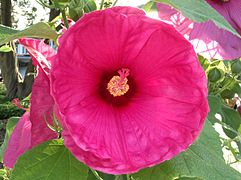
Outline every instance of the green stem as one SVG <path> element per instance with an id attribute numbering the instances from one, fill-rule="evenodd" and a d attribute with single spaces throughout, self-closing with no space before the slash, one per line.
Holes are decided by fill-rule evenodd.
<path id="1" fill-rule="evenodd" d="M 231 81 L 226 84 L 220 89 L 218 91 L 217 90 L 215 94 L 217 95 L 221 93 L 223 91 L 227 89 L 229 88 L 227 87 L 229 87 L 234 84 L 232 83 L 235 83 L 235 79 L 232 75 L 231 79 L 232 77 Z"/>
<path id="2" fill-rule="evenodd" d="M 90 168 L 90 169 L 95 176 L 98 180 L 103 180 L 96 171 Z"/>
<path id="3" fill-rule="evenodd" d="M 104 5 L 105 0 L 102 0 L 100 6 L 100 10 L 102 10 Z"/>
<path id="4" fill-rule="evenodd" d="M 237 159 L 235 150 L 232 146 L 231 142 L 228 142 L 228 145 L 229 149 L 231 152 L 236 161 L 238 161 L 238 159 Z"/>
<path id="5" fill-rule="evenodd" d="M 131 180 L 129 173 L 128 175 L 127 173 L 126 178 L 127 180 Z"/>
<path id="6" fill-rule="evenodd" d="M 69 26 L 67 18 L 65 11 L 65 9 L 61 9 L 61 13 L 63 18 L 65 27 L 66 27 L 68 30 Z"/>
<path id="7" fill-rule="evenodd" d="M 44 7 L 46 7 L 52 9 L 55 7 L 50 5 L 49 5 L 43 1 L 41 0 L 36 0 L 37 2 L 38 3 Z"/>
<path id="8" fill-rule="evenodd" d="M 112 7 L 115 6 L 118 1 L 119 0 L 115 0 L 115 1 L 112 6 Z"/>

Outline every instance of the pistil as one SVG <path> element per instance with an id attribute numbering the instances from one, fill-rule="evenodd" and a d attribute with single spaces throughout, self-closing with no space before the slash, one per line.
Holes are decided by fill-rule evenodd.
<path id="1" fill-rule="evenodd" d="M 125 68 L 123 68 L 118 71 L 119 76 L 117 75 L 112 77 L 107 85 L 107 89 L 110 93 L 110 94 L 114 96 L 114 97 L 121 96 L 127 93 L 129 89 L 128 81 L 127 77 L 129 76 L 129 69 Z"/>

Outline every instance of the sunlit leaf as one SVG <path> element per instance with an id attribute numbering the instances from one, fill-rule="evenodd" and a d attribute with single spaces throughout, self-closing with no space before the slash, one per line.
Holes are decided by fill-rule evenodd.
<path id="1" fill-rule="evenodd" d="M 13 51 L 12 47 L 8 45 L 5 45 L 0 47 L 0 52 L 9 52 Z"/>
<path id="2" fill-rule="evenodd" d="M 212 127 L 210 122 L 206 121 L 204 128 L 201 134 L 196 142 L 187 150 L 171 160 L 165 162 L 155 167 L 145 169 L 133 175 L 135 180 L 159 180 L 163 179 L 167 180 L 178 179 L 182 179 L 186 177 L 194 177 L 191 179 L 208 179 L 206 180 L 217 179 L 222 180 L 231 179 L 236 180 L 241 179 L 241 174 L 236 171 L 229 166 L 225 164 L 225 162 L 222 156 L 221 144 L 218 135 Z"/>
<path id="3" fill-rule="evenodd" d="M 23 38 L 24 37 L 43 38 L 55 40 L 57 39 L 58 35 L 48 24 L 43 22 L 39 22 L 39 23 L 33 25 L 26 29 L 22 30 L 17 30 L 6 26 L 0 25 L 0 45 L 2 45 L 6 43 L 15 39 Z"/>
<path id="4" fill-rule="evenodd" d="M 176 9 L 182 12 L 182 14 L 191 20 L 197 22 L 204 22 L 210 20 L 211 20 L 219 27 L 228 31 L 241 38 L 241 37 L 237 32 L 225 19 L 222 15 L 221 15 L 215 10 L 204 0 L 153 0 L 156 2 L 161 2 L 172 6 Z"/>
<path id="5" fill-rule="evenodd" d="M 11 117 L 10 119 L 9 117 L 6 127 L 6 131 L 4 141 L 0 148 L 0 160 L 2 163 L 3 159 L 4 153 L 7 147 L 7 146 L 10 136 L 12 133 L 16 125 L 19 120 L 19 117 Z"/>
<path id="6" fill-rule="evenodd" d="M 40 145 L 27 152 L 19 158 L 13 170 L 11 175 L 10 180 L 17 180 L 36 179 L 55 180 L 53 179 L 60 180 L 86 180 L 88 175 L 88 167 L 84 165 L 79 161 L 75 159 L 75 157 L 67 150 L 63 144 L 63 140 L 53 140 L 48 142 L 47 142 Z"/>

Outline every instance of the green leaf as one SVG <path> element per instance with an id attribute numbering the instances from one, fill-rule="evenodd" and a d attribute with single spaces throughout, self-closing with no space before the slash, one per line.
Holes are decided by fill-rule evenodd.
<path id="1" fill-rule="evenodd" d="M 4 141 L 0 148 L 0 160 L 2 163 L 3 159 L 4 153 L 7 147 L 8 142 L 11 135 L 16 125 L 19 120 L 19 117 L 11 117 L 10 119 L 9 117 L 6 127 L 6 131 Z"/>
<path id="2" fill-rule="evenodd" d="M 8 45 L 5 45 L 0 47 L 0 52 L 9 52 L 13 51 L 12 47 Z"/>
<path id="3" fill-rule="evenodd" d="M 213 67 L 209 69 L 207 73 L 208 79 L 210 82 L 214 82 L 213 83 L 218 81 L 222 79 L 224 75 L 224 72 L 220 69 L 217 68 L 217 67 Z"/>
<path id="4" fill-rule="evenodd" d="M 142 7 L 146 12 L 150 12 L 152 8 L 155 4 L 155 3 L 151 1 L 147 3 Z"/>
<path id="5" fill-rule="evenodd" d="M 221 111 L 222 103 L 220 98 L 216 96 L 210 95 L 208 96 L 208 100 L 210 111 L 208 115 L 208 120 L 214 124 L 214 123 L 218 121 L 215 116 L 216 113 L 220 113 Z"/>
<path id="6" fill-rule="evenodd" d="M 128 180 L 127 177 L 127 175 L 116 175 L 115 179 L 113 180 Z"/>
<path id="7" fill-rule="evenodd" d="M 60 140 L 54 140 L 46 142 L 38 146 L 27 152 L 19 158 L 13 170 L 11 175 L 10 180 L 20 180 L 33 179 L 38 180 L 36 179 L 55 180 L 53 179 L 60 180 L 86 180 L 88 175 L 88 167 L 82 164 L 80 161 L 76 160 L 74 156 L 68 151 L 63 144 L 63 140 L 59 139 Z"/>
<path id="8" fill-rule="evenodd" d="M 241 97 L 241 88 L 239 82 L 232 78 L 226 78 L 223 86 L 225 86 L 227 83 L 229 85 L 219 94 L 223 97 L 221 98 L 228 99 L 232 99 L 236 93 L 237 94 Z M 226 84 L 224 84 L 225 82 Z"/>
<path id="9" fill-rule="evenodd" d="M 6 43 L 15 39 L 23 38 L 24 37 L 43 38 L 55 40 L 57 39 L 58 35 L 48 24 L 43 22 L 39 22 L 39 23 L 33 25 L 26 29 L 22 30 L 17 30 L 6 26 L 0 25 L 0 45 L 2 45 Z"/>
<path id="10" fill-rule="evenodd" d="M 182 176 L 184 177 L 180 177 L 174 180 L 204 180 L 202 178 L 198 177 L 186 176 Z"/>
<path id="11" fill-rule="evenodd" d="M 214 180 L 218 179 L 219 180 L 226 180 L 228 179 L 237 180 L 241 179 L 241 174 L 236 171 L 229 166 L 225 164 L 224 158 L 223 160 L 222 155 L 221 145 L 218 134 L 214 130 L 209 121 L 206 121 L 202 132 L 198 139 L 194 144 L 189 147 L 189 149 L 174 158 L 159 165 L 154 167 L 145 169 L 133 175 L 135 180 L 160 180 L 164 179 L 167 180 L 176 179 L 184 177 L 196 177 L 196 179 Z"/>
<path id="12" fill-rule="evenodd" d="M 238 132 L 241 122 L 241 118 L 238 112 L 233 109 L 230 108 L 226 106 L 222 106 L 222 113 L 221 111 L 222 117 L 222 121 L 228 125 L 233 129 Z M 237 134 L 225 128 L 223 128 L 226 135 L 232 139 L 236 137 L 237 135 Z"/>
<path id="13" fill-rule="evenodd" d="M 94 174 L 93 174 L 91 170 L 89 170 L 88 176 L 87 180 L 98 180 Z"/>
<path id="14" fill-rule="evenodd" d="M 97 8 L 96 4 L 94 0 L 85 0 L 84 3 L 85 3 L 84 6 L 84 10 L 86 13 L 91 12 L 97 9 Z"/>
<path id="15" fill-rule="evenodd" d="M 121 177 L 110 174 L 108 174 L 101 172 L 100 172 L 93 170 L 90 169 L 89 172 L 88 179 L 86 180 L 118 180 L 116 179 L 120 180 L 122 179 L 117 179 Z M 95 176 L 94 174 L 95 172 Z M 125 176 L 124 174 L 123 176 Z"/>
<path id="16" fill-rule="evenodd" d="M 234 138 L 238 135 L 234 131 L 238 132 L 241 124 L 241 118 L 238 112 L 235 110 L 226 106 L 227 105 L 223 104 L 220 98 L 216 96 L 209 95 L 208 98 L 209 105 L 210 109 L 210 111 L 208 115 L 208 120 L 214 124 L 215 122 L 220 123 L 223 127 L 225 134 L 232 139 L 233 138 Z M 221 122 L 214 116 L 218 113 L 221 117 Z M 225 124 L 225 126 L 224 126 L 222 122 L 224 122 Z"/>
<path id="17" fill-rule="evenodd" d="M 7 180 L 8 179 L 7 174 L 8 173 L 6 169 L 0 169 L 0 180 Z"/>
<path id="18" fill-rule="evenodd" d="M 209 60 L 200 55 L 198 55 L 198 59 L 201 65 L 205 71 L 209 68 L 210 64 L 210 62 L 208 61 Z"/>
<path id="19" fill-rule="evenodd" d="M 75 21 L 76 21 L 83 16 L 84 12 L 85 13 L 91 12 L 97 9 L 97 7 L 95 1 L 91 0 L 85 0 L 81 1 L 77 0 L 71 0 L 69 3 L 69 16 Z"/>
<path id="20" fill-rule="evenodd" d="M 232 73 L 236 74 L 240 74 L 241 72 L 241 59 L 236 59 L 238 60 L 233 60 L 231 66 Z"/>
<path id="21" fill-rule="evenodd" d="M 157 2 L 161 2 L 172 6 L 179 11 L 181 11 L 183 15 L 190 19 L 191 20 L 197 22 L 204 22 L 210 20 L 211 20 L 219 27 L 228 31 L 241 38 L 241 37 L 237 32 L 225 19 L 222 15 L 221 15 L 214 9 L 204 0 L 154 0 Z"/>

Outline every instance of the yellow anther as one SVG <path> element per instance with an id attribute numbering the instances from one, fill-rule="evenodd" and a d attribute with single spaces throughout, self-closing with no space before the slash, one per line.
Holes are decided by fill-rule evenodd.
<path id="1" fill-rule="evenodd" d="M 128 80 L 127 77 L 129 74 L 129 70 L 127 69 L 123 69 L 117 72 L 121 75 L 119 76 L 113 76 L 107 85 L 107 88 L 111 95 L 115 96 L 113 97 L 121 96 L 128 92 L 129 88 L 129 85 L 127 84 Z"/>

